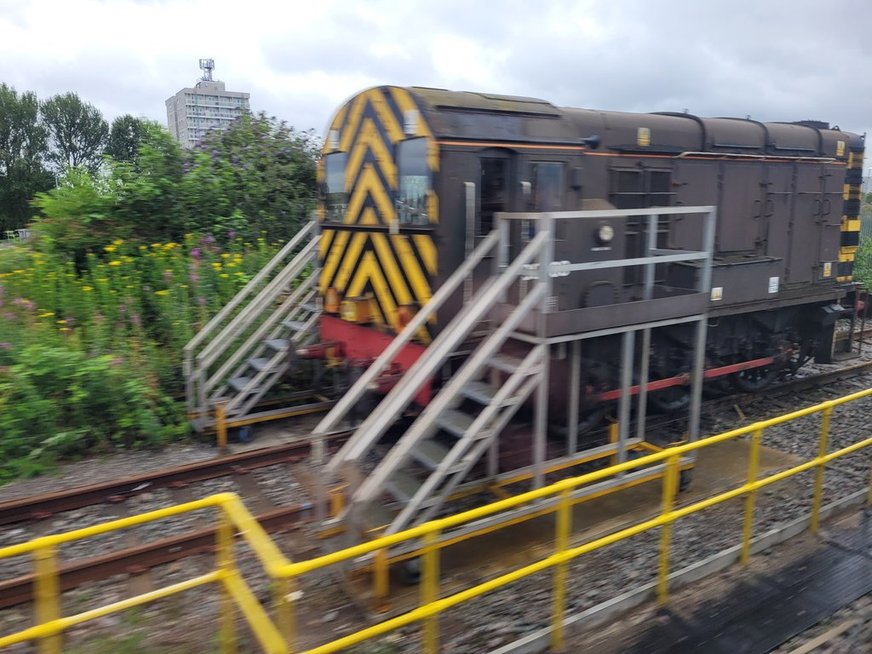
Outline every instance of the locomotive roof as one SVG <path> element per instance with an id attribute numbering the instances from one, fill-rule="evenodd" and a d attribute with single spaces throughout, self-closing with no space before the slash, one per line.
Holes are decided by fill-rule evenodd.
<path id="1" fill-rule="evenodd" d="M 413 87 L 408 90 L 417 97 L 437 138 L 503 142 L 523 142 L 581 144 L 592 137 L 597 137 L 596 148 L 618 152 L 665 153 L 698 152 L 768 156 L 847 158 L 849 151 L 860 147 L 863 137 L 817 121 L 777 122 L 764 123 L 747 118 L 703 118 L 687 113 L 635 113 L 558 107 L 547 101 L 535 98 Z M 647 130 L 647 139 L 640 139 L 640 129 Z M 847 147 L 839 147 L 839 140 Z"/>

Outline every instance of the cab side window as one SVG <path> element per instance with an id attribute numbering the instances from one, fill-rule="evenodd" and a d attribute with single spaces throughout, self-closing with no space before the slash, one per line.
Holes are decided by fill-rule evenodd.
<path id="1" fill-rule="evenodd" d="M 397 148 L 399 187 L 396 204 L 399 222 L 403 224 L 426 224 L 430 221 L 427 212 L 427 200 L 431 185 L 431 176 L 427 160 L 427 138 L 416 138 L 400 142 Z"/>
<path id="2" fill-rule="evenodd" d="M 324 160 L 325 200 L 325 222 L 343 222 L 347 206 L 348 197 L 345 185 L 345 175 L 347 155 L 345 152 L 334 152 L 325 156 Z"/>
<path id="3" fill-rule="evenodd" d="M 534 162 L 531 167 L 532 188 L 531 193 L 532 211 L 540 212 L 563 211 L 565 178 L 564 164 L 553 162 Z"/>

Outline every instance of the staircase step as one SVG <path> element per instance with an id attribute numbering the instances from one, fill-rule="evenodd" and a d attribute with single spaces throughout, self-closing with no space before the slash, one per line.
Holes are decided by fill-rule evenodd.
<path id="1" fill-rule="evenodd" d="M 264 345 L 273 350 L 277 352 L 287 350 L 289 346 L 290 341 L 286 339 L 272 339 L 264 341 Z"/>
<path id="2" fill-rule="evenodd" d="M 240 392 L 248 385 L 252 378 L 243 376 L 230 379 L 228 383 L 230 387 L 234 389 L 235 391 Z"/>
<path id="3" fill-rule="evenodd" d="M 462 437 L 471 425 L 473 421 L 473 417 L 460 411 L 452 409 L 447 409 L 437 418 L 436 423 L 441 428 L 458 437 Z"/>
<path id="4" fill-rule="evenodd" d="M 439 465 L 449 454 L 449 449 L 436 441 L 428 439 L 418 444 L 412 452 L 414 459 L 430 470 L 435 470 Z"/>
<path id="5" fill-rule="evenodd" d="M 421 487 L 423 483 L 414 476 L 402 470 L 395 470 L 386 481 L 386 489 L 398 500 L 406 504 Z"/>
<path id="6" fill-rule="evenodd" d="M 300 308 L 311 313 L 314 313 L 320 311 L 317 305 L 310 303 L 304 303 L 300 305 Z"/>
<path id="7" fill-rule="evenodd" d="M 392 523 L 399 512 L 390 508 L 379 502 L 372 502 L 362 508 L 360 513 L 362 521 L 367 531 L 371 531 L 382 530 Z"/>
<path id="8" fill-rule="evenodd" d="M 248 365 L 255 370 L 259 372 L 269 367 L 270 359 L 262 357 L 252 358 L 248 360 Z"/>
<path id="9" fill-rule="evenodd" d="M 284 320 L 281 324 L 286 327 L 292 330 L 297 332 L 301 331 L 305 328 L 306 324 L 302 321 L 290 320 Z"/>
<path id="10" fill-rule="evenodd" d="M 482 381 L 474 381 L 465 385 L 461 391 L 464 396 L 477 402 L 483 405 L 488 405 L 493 401 L 498 389 L 490 384 Z"/>
<path id="11" fill-rule="evenodd" d="M 488 359 L 488 365 L 499 370 L 509 373 L 513 373 L 519 369 L 523 360 L 506 354 L 498 354 Z"/>

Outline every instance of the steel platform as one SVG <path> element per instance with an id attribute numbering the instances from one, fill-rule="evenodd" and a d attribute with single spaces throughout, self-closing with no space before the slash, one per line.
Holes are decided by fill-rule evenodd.
<path id="1" fill-rule="evenodd" d="M 636 654 L 660 654 L 684 652 L 705 652 L 711 654 L 762 654 L 772 650 L 872 591 L 872 511 L 867 511 L 857 527 L 832 529 L 817 551 L 770 575 L 761 575 L 741 583 L 730 593 L 703 603 L 688 617 L 667 607 L 659 611 L 653 625 L 623 643 L 619 651 Z"/>

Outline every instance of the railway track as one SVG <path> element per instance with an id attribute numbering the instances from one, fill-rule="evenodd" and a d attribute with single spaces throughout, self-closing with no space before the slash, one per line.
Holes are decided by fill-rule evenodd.
<path id="1" fill-rule="evenodd" d="M 296 463 L 305 459 L 310 453 L 311 445 L 307 439 L 296 442 L 225 456 L 218 457 L 182 466 L 154 471 L 133 477 L 77 487 L 52 493 L 21 498 L 0 502 L 0 526 L 31 520 L 41 520 L 58 513 L 104 503 L 116 503 L 139 494 L 162 488 L 181 488 L 200 481 L 236 474 L 244 474 L 249 471 L 282 463 Z M 331 434 L 327 439 L 327 449 L 333 449 L 347 439 L 351 430 Z"/>
<path id="2" fill-rule="evenodd" d="M 52 515 L 99 504 L 119 504 L 132 497 L 162 488 L 184 492 L 191 485 L 207 480 L 230 476 L 245 477 L 247 472 L 279 464 L 295 464 L 304 461 L 310 453 L 311 443 L 303 439 L 295 442 L 202 461 L 182 466 L 160 470 L 130 478 L 71 488 L 63 491 L 0 502 L 0 525 L 44 520 Z M 214 528 L 203 528 L 149 542 L 139 544 L 102 555 L 70 561 L 60 566 L 60 589 L 67 591 L 86 582 L 107 578 L 116 574 L 140 575 L 152 568 L 212 550 L 215 538 Z M 872 361 L 862 361 L 822 373 L 785 381 L 772 387 L 767 395 L 790 393 L 818 387 L 864 374 L 872 370 Z M 314 514 L 312 501 L 258 512 L 258 519 L 269 532 L 277 532 L 303 524 Z M 30 601 L 32 596 L 33 574 L 25 574 L 0 582 L 0 610 Z M 742 394 L 706 401 L 706 409 L 717 410 L 760 396 Z M 335 433 L 326 438 L 328 449 L 335 449 L 351 434 L 349 430 Z"/>

